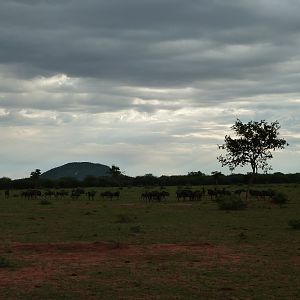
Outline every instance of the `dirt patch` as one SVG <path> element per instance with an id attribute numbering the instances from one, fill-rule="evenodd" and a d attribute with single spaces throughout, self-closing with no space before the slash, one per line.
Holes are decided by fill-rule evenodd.
<path id="1" fill-rule="evenodd" d="M 88 270 L 96 266 L 109 263 L 112 267 L 129 262 L 132 264 L 141 265 L 146 264 L 150 257 L 155 261 L 159 261 L 162 259 L 166 261 L 172 260 L 178 254 L 185 253 L 193 256 L 194 260 L 186 262 L 201 267 L 218 264 L 238 264 L 242 257 L 240 254 L 224 246 L 209 244 L 211 243 L 186 243 L 164 244 L 155 244 L 143 246 L 137 245 L 123 245 L 118 243 L 100 242 L 69 242 L 71 243 L 31 244 L 25 244 L 15 243 L 10 245 L 9 250 L 9 259 L 13 261 L 19 261 L 21 265 L 14 268 L 0 268 L 0 287 L 18 286 L 28 288 L 32 288 L 44 282 L 61 277 L 72 277 L 80 279 L 77 273 L 84 274 Z M 5 249 L 0 249 L 3 254 Z M 77 272 L 73 273 L 74 268 Z"/>
<path id="2" fill-rule="evenodd" d="M 230 264 L 233 266 L 241 261 L 241 260 L 246 258 L 246 256 L 227 247 L 223 245 L 216 245 L 209 243 L 203 242 L 205 243 L 195 243 L 173 244 L 158 244 L 148 247 L 149 252 L 156 253 L 160 253 L 164 252 L 169 254 L 184 253 L 191 254 L 195 256 L 194 264 L 198 264 L 200 266 L 212 266 L 217 264 L 220 265 L 226 265 Z"/>
<path id="3" fill-rule="evenodd" d="M 174 244 L 155 244 L 150 246 L 149 248 L 155 251 L 174 251 L 172 252 L 181 251 L 201 251 L 210 249 L 214 249 L 217 247 L 210 243 L 176 243 Z"/>
<path id="4" fill-rule="evenodd" d="M 17 270 L 9 270 L 5 269 L 1 270 L 0 268 L 0 287 L 11 286 L 31 286 L 33 287 L 45 281 L 50 279 L 52 274 L 53 274 L 53 270 L 49 268 L 46 270 L 40 267 L 36 266 L 33 266 L 29 267 L 23 267 Z"/>
<path id="5" fill-rule="evenodd" d="M 107 251 L 118 248 L 126 248 L 126 245 L 121 245 L 116 243 L 104 242 L 71 242 L 69 243 L 31 243 L 25 244 L 15 243 L 10 246 L 12 251 L 24 251 L 47 252 L 65 251 L 74 252 L 80 252 L 85 251 L 83 252 L 96 251 Z"/>
<path id="6" fill-rule="evenodd" d="M 298 267 L 299 265 L 300 267 L 300 256 L 294 256 L 296 257 L 292 257 L 292 261 L 294 265 Z"/>

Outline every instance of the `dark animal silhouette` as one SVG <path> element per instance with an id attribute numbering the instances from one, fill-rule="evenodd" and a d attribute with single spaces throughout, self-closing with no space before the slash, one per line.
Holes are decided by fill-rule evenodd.
<path id="1" fill-rule="evenodd" d="M 21 197 L 24 197 L 26 199 L 34 199 L 42 195 L 42 192 L 39 190 L 34 189 L 30 189 L 25 191 L 24 190 L 21 194 Z"/>
<path id="2" fill-rule="evenodd" d="M 108 191 L 104 191 L 106 192 L 103 192 L 100 194 L 102 198 L 107 198 L 111 200 L 114 198 L 115 198 L 119 199 L 120 195 L 120 192 L 118 191 L 114 192 Z"/>
<path id="3" fill-rule="evenodd" d="M 182 200 L 184 201 L 188 200 L 190 201 L 199 200 L 203 197 L 204 193 L 204 192 L 199 190 L 193 191 L 191 190 L 186 189 L 182 190 L 177 190 L 176 193 L 177 199 L 178 201 Z"/>
<path id="4" fill-rule="evenodd" d="M 88 191 L 87 194 L 89 200 L 94 200 L 95 194 L 96 196 L 96 191 Z"/>

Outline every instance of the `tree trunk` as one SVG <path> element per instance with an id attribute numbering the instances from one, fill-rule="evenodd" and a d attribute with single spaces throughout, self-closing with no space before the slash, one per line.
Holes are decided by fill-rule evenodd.
<path id="1" fill-rule="evenodd" d="M 252 167 L 252 173 L 250 173 L 248 184 L 246 195 L 246 200 L 248 200 L 249 193 L 250 189 L 251 188 L 253 183 L 254 183 L 254 178 L 256 173 L 255 171 L 255 167 Z"/>

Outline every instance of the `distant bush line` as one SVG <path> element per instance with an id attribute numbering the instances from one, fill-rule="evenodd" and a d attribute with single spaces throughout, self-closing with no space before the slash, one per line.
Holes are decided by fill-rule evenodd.
<path id="1" fill-rule="evenodd" d="M 122 175 L 115 177 L 103 177 L 87 176 L 83 181 L 76 180 L 75 178 L 69 177 L 54 180 L 39 178 L 26 178 L 13 180 L 6 177 L 0 178 L 0 189 L 17 189 L 40 188 L 44 188 L 48 189 L 55 188 L 95 187 L 124 186 L 175 186 L 198 185 L 213 185 L 217 182 L 213 175 L 209 175 L 199 172 L 192 172 L 187 175 L 180 175 L 164 176 L 157 177 L 150 174 L 142 176 L 133 177 Z M 255 184 L 297 183 L 300 183 L 300 173 L 288 174 L 278 172 L 271 174 L 260 174 L 255 177 Z M 222 174 L 218 176 L 218 184 L 223 185 L 238 185 L 247 184 L 249 179 L 248 175 L 242 174 L 238 174 L 224 175 Z"/>

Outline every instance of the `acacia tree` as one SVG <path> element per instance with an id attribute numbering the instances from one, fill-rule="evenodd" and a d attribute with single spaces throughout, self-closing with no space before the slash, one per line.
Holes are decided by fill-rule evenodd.
<path id="1" fill-rule="evenodd" d="M 237 166 L 243 167 L 250 164 L 252 171 L 250 178 L 250 183 L 252 182 L 254 177 L 258 172 L 259 169 L 265 172 L 272 169 L 267 161 L 273 157 L 272 152 L 278 149 L 283 149 L 288 145 L 285 139 L 278 137 L 280 126 L 278 120 L 269 124 L 264 120 L 258 122 L 252 121 L 245 123 L 237 119 L 235 123 L 231 128 L 235 133 L 236 137 L 235 139 L 228 135 L 225 136 L 225 142 L 223 145 L 219 145 L 219 149 L 223 149 L 227 151 L 227 154 L 221 155 L 216 159 L 224 166 L 228 166 L 232 172 Z"/>
<path id="2" fill-rule="evenodd" d="M 41 175 L 41 170 L 39 169 L 35 169 L 35 171 L 31 172 L 30 177 L 35 188 L 37 188 L 39 184 L 39 180 Z"/>
<path id="3" fill-rule="evenodd" d="M 39 169 L 35 169 L 35 171 L 31 172 L 30 177 L 31 179 L 35 179 L 36 180 L 40 178 L 41 174 L 41 170 Z"/>
<path id="4" fill-rule="evenodd" d="M 112 165 L 109 172 L 110 172 L 111 176 L 114 177 L 119 177 L 117 176 L 121 175 L 121 171 L 119 167 L 114 165 Z"/>

